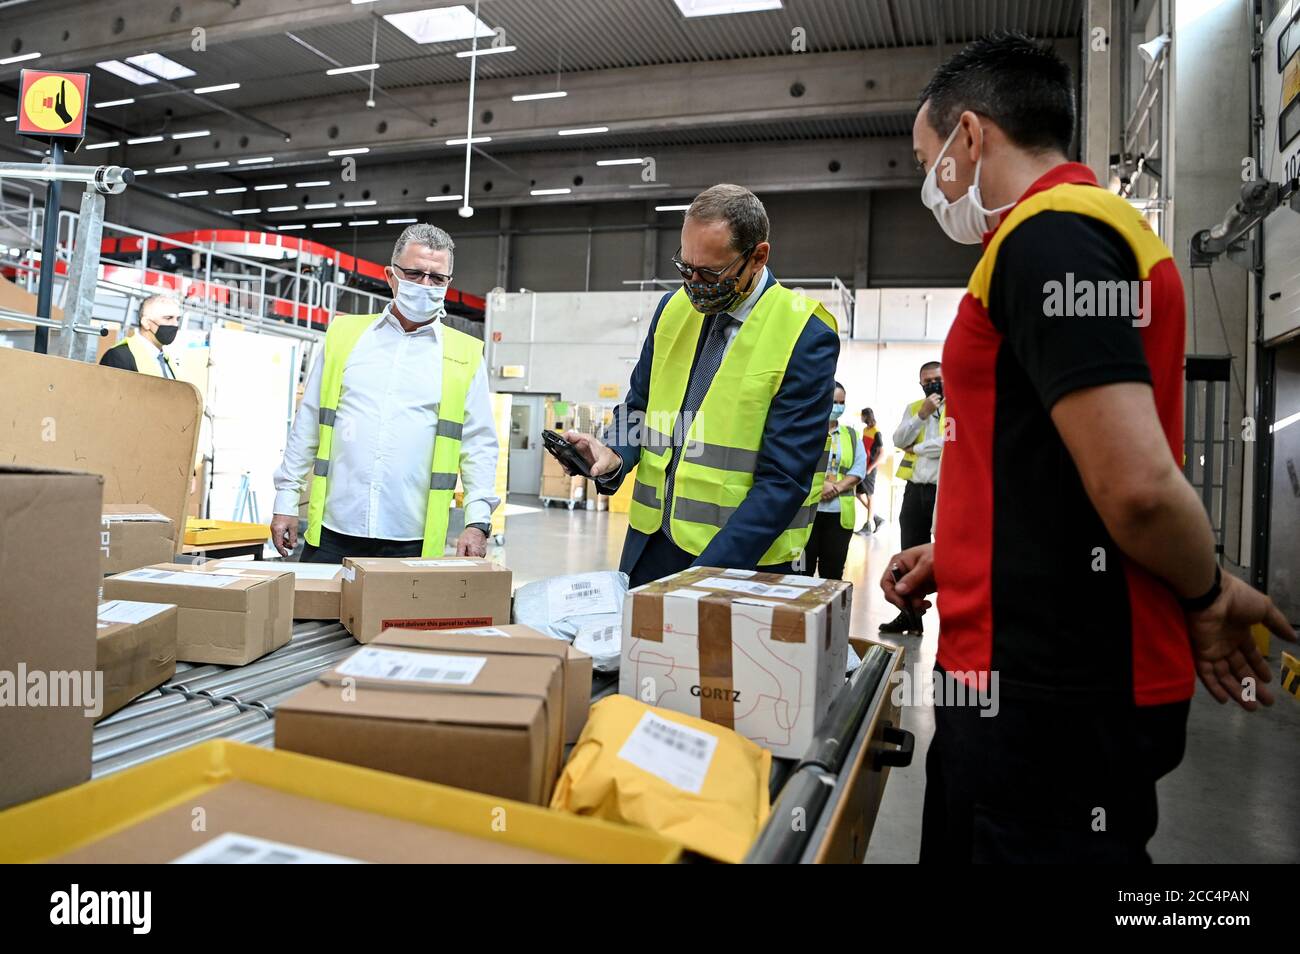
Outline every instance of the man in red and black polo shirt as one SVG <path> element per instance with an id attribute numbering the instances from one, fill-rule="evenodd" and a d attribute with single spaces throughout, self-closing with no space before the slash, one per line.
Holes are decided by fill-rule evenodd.
<path id="1" fill-rule="evenodd" d="M 923 93 L 913 133 L 915 155 L 927 174 L 922 197 L 953 240 L 985 246 L 944 347 L 946 414 L 953 434 L 943 453 L 934 543 L 904 551 L 890 562 L 907 573 L 897 586 L 888 570 L 881 582 L 888 600 L 921 609 L 935 591 L 941 620 L 936 670 L 936 731 L 928 754 L 921 860 L 1142 862 L 1157 822 L 1155 782 L 1180 763 L 1195 673 L 1219 702 L 1271 703 L 1268 667 L 1249 636 L 1249 624 L 1262 621 L 1281 638 L 1296 636 L 1270 599 L 1217 568 L 1212 526 L 1182 471 L 1184 298 L 1171 254 L 1132 205 L 1098 186 L 1088 167 L 1066 160 L 1076 120 L 1069 69 L 1051 49 L 1022 36 L 1004 34 L 974 42 L 940 67 Z M 959 689 L 987 705 L 951 705 Z"/>

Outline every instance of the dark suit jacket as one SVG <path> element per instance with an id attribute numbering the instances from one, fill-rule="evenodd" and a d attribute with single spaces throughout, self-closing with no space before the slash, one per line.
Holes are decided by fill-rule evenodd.
<path id="1" fill-rule="evenodd" d="M 821 321 L 811 317 L 795 345 L 783 380 L 771 403 L 755 467 L 753 486 L 743 502 L 697 558 L 659 540 L 650 552 L 663 569 L 644 567 L 635 575 L 652 580 L 689 564 L 753 569 L 779 533 L 790 524 L 809 492 L 809 479 L 818 466 L 825 444 L 839 353 L 839 337 Z M 609 435 L 635 436 L 641 429 L 619 426 L 630 412 L 644 413 L 647 405 L 656 328 L 663 309 L 673 293 L 667 293 L 659 303 L 631 377 L 626 401 L 616 408 Z M 631 576 L 652 537 L 629 527 L 619 568 Z M 601 493 L 613 493 L 639 461 L 640 446 L 611 444 L 624 463 L 615 479 L 598 483 Z M 762 295 L 777 282 L 769 270 L 767 283 L 757 294 Z"/>
<path id="2" fill-rule="evenodd" d="M 100 360 L 99 365 L 117 368 L 135 372 L 139 370 L 133 354 L 125 344 L 119 344 L 107 350 Z"/>

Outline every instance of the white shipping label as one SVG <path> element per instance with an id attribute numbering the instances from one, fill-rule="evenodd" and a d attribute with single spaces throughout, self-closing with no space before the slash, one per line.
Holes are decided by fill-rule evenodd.
<path id="1" fill-rule="evenodd" d="M 713 577 L 698 582 L 693 585 L 703 586 L 737 592 L 741 592 L 753 595 L 766 595 L 769 589 L 768 585 L 757 582 L 729 579 L 722 577 Z"/>
<path id="2" fill-rule="evenodd" d="M 733 568 L 724 570 L 724 576 L 741 577 L 751 577 L 755 575 L 757 571 Z"/>
<path id="3" fill-rule="evenodd" d="M 677 787 L 694 794 L 700 794 L 717 746 L 717 738 L 708 733 L 658 717 L 654 713 L 646 712 L 618 753 L 619 757 Z"/>
<path id="4" fill-rule="evenodd" d="M 480 628 L 446 631 L 450 634 L 475 635 L 510 638 L 510 634 L 500 629 L 493 627 Z"/>
<path id="5" fill-rule="evenodd" d="M 579 639 L 586 645 L 592 646 L 599 650 L 612 651 L 620 647 L 621 629 L 621 624 L 594 625 L 590 624 L 581 624 L 575 637 L 575 645 Z"/>
<path id="6" fill-rule="evenodd" d="M 800 575 L 791 574 L 782 576 L 779 582 L 783 585 L 807 588 L 814 588 L 819 586 L 825 581 L 823 580 Z"/>
<path id="7" fill-rule="evenodd" d="M 176 864 L 358 864 L 365 863 L 355 859 L 264 839 L 235 832 L 225 832 L 170 862 Z"/>
<path id="8" fill-rule="evenodd" d="M 618 607 L 611 589 L 599 580 L 589 578 L 557 577 L 547 581 L 548 612 L 552 621 L 578 615 L 609 614 L 618 612 Z"/>
<path id="9" fill-rule="evenodd" d="M 709 595 L 709 591 L 694 589 L 684 588 L 667 591 L 664 598 L 671 597 L 677 597 L 694 600 L 698 600 Z"/>
<path id="10" fill-rule="evenodd" d="M 168 521 L 167 517 L 159 513 L 153 512 L 141 513 L 102 514 L 102 523 L 119 522 L 159 522 Z"/>
<path id="11" fill-rule="evenodd" d="M 342 572 L 341 565 L 324 563 L 324 564 L 280 562 L 278 563 L 268 563 L 267 569 L 293 573 L 298 579 L 330 580 L 338 578 Z"/>
<path id="12" fill-rule="evenodd" d="M 802 588 L 790 586 L 771 586 L 764 595 L 769 597 L 783 599 L 797 599 L 804 595 L 806 590 Z"/>
<path id="13" fill-rule="evenodd" d="M 471 685 L 487 662 L 487 657 L 459 656 L 364 648 L 346 660 L 336 669 L 340 674 L 375 679 L 420 682 L 432 684 Z"/>
<path id="14" fill-rule="evenodd" d="M 419 560 L 402 560 L 404 565 L 416 567 L 463 567 L 480 565 L 488 561 L 478 560 L 456 559 L 421 559 Z"/>
<path id="15" fill-rule="evenodd" d="M 104 623 L 139 623 L 151 618 L 171 608 L 174 604 L 164 604 L 123 600 L 112 600 L 98 606 L 97 619 Z"/>
<path id="16" fill-rule="evenodd" d="M 346 581 L 351 582 L 355 580 L 355 568 L 346 565 L 341 571 L 342 579 Z"/>
<path id="17" fill-rule="evenodd" d="M 213 573 L 151 570 L 146 568 L 131 571 L 117 577 L 118 579 L 172 585 L 186 585 L 217 588 L 231 585 L 246 577 Z"/>

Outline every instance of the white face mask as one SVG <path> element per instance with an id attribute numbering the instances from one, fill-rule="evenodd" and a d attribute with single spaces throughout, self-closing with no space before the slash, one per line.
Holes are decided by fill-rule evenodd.
<path id="1" fill-rule="evenodd" d="M 402 316 L 412 323 L 425 324 L 432 320 L 445 314 L 444 302 L 447 290 L 447 286 L 426 285 L 404 279 L 398 276 L 399 287 L 395 302 Z"/>
<path id="2" fill-rule="evenodd" d="M 959 122 L 948 137 L 926 176 L 921 192 L 922 202 L 931 210 L 944 232 L 953 240 L 962 244 L 979 244 L 988 228 L 989 218 L 1013 207 L 1014 202 L 996 209 L 987 209 L 983 204 L 979 185 L 982 154 L 976 165 L 973 183 L 957 201 L 949 201 L 938 185 L 937 172 L 944 154 L 951 144 L 961 127 Z"/>

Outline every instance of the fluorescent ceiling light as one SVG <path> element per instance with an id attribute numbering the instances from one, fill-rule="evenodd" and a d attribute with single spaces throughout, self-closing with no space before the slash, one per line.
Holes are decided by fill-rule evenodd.
<path id="1" fill-rule="evenodd" d="M 358 226 L 365 226 L 378 225 L 380 220 L 355 220 L 348 223 L 349 226 L 357 227 Z"/>
<path id="2" fill-rule="evenodd" d="M 303 224 L 285 224 L 278 226 L 278 230 L 282 231 L 289 230 L 303 229 L 307 226 Z"/>
<path id="3" fill-rule="evenodd" d="M 426 198 L 426 202 L 460 201 L 463 197 L 461 194 L 449 194 L 448 195 L 428 196 Z"/>
<path id="4" fill-rule="evenodd" d="M 373 71 L 378 69 L 381 64 L 375 63 L 333 68 L 326 70 L 326 75 L 340 75 L 358 72 Z"/>
<path id="5" fill-rule="evenodd" d="M 457 6 L 383 15 L 387 22 L 418 44 L 441 43 L 470 39 L 476 35 L 482 37 L 494 36 L 494 32 L 486 23 L 475 17 L 466 4 Z"/>
<path id="6" fill-rule="evenodd" d="M 118 106 L 129 105 L 135 103 L 135 98 L 123 98 L 125 99 L 112 100 L 95 103 L 95 108 L 109 108 Z"/>
<path id="7" fill-rule="evenodd" d="M 155 136 L 139 137 L 137 138 L 126 140 L 127 145 L 133 145 L 153 143 L 163 141 L 163 137 L 160 135 Z"/>
<path id="8" fill-rule="evenodd" d="M 387 224 L 411 224 L 416 223 L 419 219 L 412 217 L 408 218 L 390 218 L 385 220 Z"/>
<path id="9" fill-rule="evenodd" d="M 676 5 L 685 17 L 697 17 L 723 15 L 781 9 L 783 0 L 673 0 Z"/>
<path id="10" fill-rule="evenodd" d="M 120 62 L 116 60 L 97 61 L 98 67 L 114 75 L 138 85 L 148 85 L 158 82 L 158 78 Z"/>
<path id="11" fill-rule="evenodd" d="M 450 146 L 463 145 L 467 143 L 480 143 L 493 141 L 491 136 L 476 136 L 468 139 L 464 138 L 455 138 L 446 140 L 446 145 Z"/>
<path id="12" fill-rule="evenodd" d="M 163 174 L 186 171 L 189 167 L 186 165 L 174 165 L 170 166 L 160 167 L 153 170 L 154 174 Z"/>
<path id="13" fill-rule="evenodd" d="M 562 136 L 590 134 L 607 132 L 609 127 L 605 126 L 596 126 L 592 127 L 585 127 L 565 129 L 558 130 L 558 134 Z"/>
<path id="14" fill-rule="evenodd" d="M 304 205 L 304 209 L 311 210 L 337 208 L 337 203 L 331 202 L 326 203 L 310 203 Z"/>
<path id="15" fill-rule="evenodd" d="M 194 71 L 177 62 L 157 53 L 150 52 L 125 58 L 127 62 L 148 72 L 167 80 L 175 80 L 196 75 Z"/>
<path id="16" fill-rule="evenodd" d="M 281 183 L 283 184 L 279 184 L 257 185 L 253 187 L 255 191 L 273 191 L 287 189 L 289 185 Z"/>
<path id="17" fill-rule="evenodd" d="M 638 157 L 636 158 L 614 159 L 598 160 L 596 165 L 599 166 L 641 165 L 644 161 L 643 158 Z"/>
<path id="18" fill-rule="evenodd" d="M 209 130 L 192 131 L 172 134 L 171 138 L 174 140 L 180 140 L 204 137 L 211 135 Z"/>
<path id="19" fill-rule="evenodd" d="M 221 84 L 212 86 L 196 88 L 190 91 L 196 94 L 205 94 L 232 90 L 240 88 L 241 83 L 235 83 Z"/>
<path id="20" fill-rule="evenodd" d="M 261 208 L 247 208 L 245 209 L 240 209 L 232 210 L 232 214 L 236 215 L 253 214 L 261 213 Z"/>
<path id="21" fill-rule="evenodd" d="M 689 204 L 683 204 L 681 205 L 668 205 L 656 206 L 655 210 L 659 212 L 681 211 L 685 211 L 689 209 Z"/>
<path id="22" fill-rule="evenodd" d="M 377 200 L 355 200 L 351 201 L 346 201 L 343 203 L 344 207 L 363 207 L 372 206 L 377 204 Z"/>
<path id="23" fill-rule="evenodd" d="M 215 194 L 236 194 L 248 191 L 247 187 L 241 187 L 232 187 L 219 189 L 215 190 Z"/>
<path id="24" fill-rule="evenodd" d="M 281 206 L 269 207 L 265 210 L 269 213 L 275 213 L 293 211 L 297 211 L 299 206 L 293 205 L 291 206 Z"/>
<path id="25" fill-rule="evenodd" d="M 330 180 L 312 180 L 310 181 L 302 181 L 294 183 L 295 187 L 299 188 L 322 187 L 326 187 L 330 185 Z"/>
<path id="26" fill-rule="evenodd" d="M 530 195 L 534 196 L 555 195 L 569 194 L 572 190 L 569 188 L 558 188 L 556 189 L 534 189 L 530 191 Z"/>
<path id="27" fill-rule="evenodd" d="M 133 170 L 135 176 L 138 177 L 144 176 L 149 174 L 147 170 L 139 169 L 137 170 Z"/>
<path id="28" fill-rule="evenodd" d="M 237 160 L 238 165 L 247 165 L 274 161 L 274 156 L 266 156 L 264 157 L 246 158 Z"/>
<path id="29" fill-rule="evenodd" d="M 335 149 L 328 152 L 328 156 L 332 157 L 368 153 L 370 147 L 354 147 L 352 148 Z"/>
<path id="30" fill-rule="evenodd" d="M 17 114 L 16 114 L 5 117 L 5 122 L 12 122 L 16 121 L 18 117 Z"/>
<path id="31" fill-rule="evenodd" d="M 197 170 L 202 169 L 221 168 L 228 167 L 231 163 L 227 160 L 222 160 L 220 161 L 214 161 L 199 163 L 195 163 L 194 168 Z"/>
<path id="32" fill-rule="evenodd" d="M 14 63 L 32 60 L 38 58 L 42 55 L 40 52 L 31 52 L 29 53 L 16 55 L 0 59 L 0 65 L 8 65 Z"/>
<path id="33" fill-rule="evenodd" d="M 548 99 L 567 97 L 567 91 L 557 91 L 550 92 L 512 95 L 512 101 L 519 102 Z"/>
<path id="34" fill-rule="evenodd" d="M 83 146 L 87 150 L 95 150 L 115 147 L 119 145 L 119 141 L 106 141 Z"/>
<path id="35" fill-rule="evenodd" d="M 468 58 L 516 51 L 517 47 L 511 45 L 484 47 L 476 49 L 460 51 L 455 54 L 457 58 Z"/>
<path id="36" fill-rule="evenodd" d="M 312 228 L 334 228 L 341 227 L 342 223 L 340 222 L 323 222 L 319 223 L 313 223 Z"/>
<path id="37" fill-rule="evenodd" d="M 179 198 L 184 198 L 206 196 L 209 194 L 209 190 L 199 190 L 195 191 L 190 191 L 180 192 L 175 195 Z"/>

